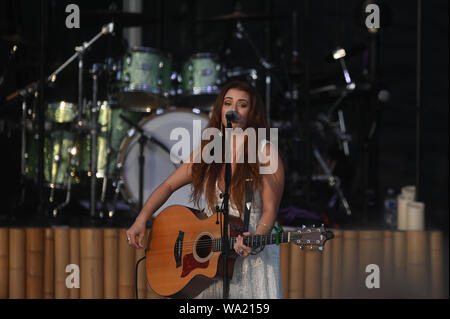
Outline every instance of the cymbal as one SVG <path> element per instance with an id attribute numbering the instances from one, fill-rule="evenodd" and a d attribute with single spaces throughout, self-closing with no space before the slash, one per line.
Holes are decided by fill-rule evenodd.
<path id="1" fill-rule="evenodd" d="M 213 22 L 228 21 L 249 20 L 270 20 L 275 18 L 264 14 L 251 14 L 245 13 L 241 11 L 235 11 L 230 14 L 217 16 L 215 17 L 197 20 L 197 22 Z"/>
<path id="2" fill-rule="evenodd" d="M 159 19 L 155 19 L 141 13 L 131 12 L 126 12 L 115 10 L 92 10 L 87 12 L 86 13 L 86 20 L 88 24 L 94 25 L 99 25 L 111 22 L 117 23 L 119 25 L 123 27 L 131 27 L 148 25 L 160 23 Z"/>

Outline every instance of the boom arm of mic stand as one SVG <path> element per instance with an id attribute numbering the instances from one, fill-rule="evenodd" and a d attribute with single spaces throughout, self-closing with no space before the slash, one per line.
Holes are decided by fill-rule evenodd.
<path id="1" fill-rule="evenodd" d="M 47 77 L 47 81 L 50 82 L 54 82 L 56 78 L 56 76 L 74 60 L 80 55 L 81 55 L 95 42 L 103 35 L 108 33 L 112 33 L 113 27 L 114 26 L 111 22 L 110 24 L 103 26 L 101 31 L 96 35 L 88 42 L 84 42 L 83 45 L 79 46 L 75 48 L 76 52 L 74 55 L 73 55 L 55 71 Z"/>

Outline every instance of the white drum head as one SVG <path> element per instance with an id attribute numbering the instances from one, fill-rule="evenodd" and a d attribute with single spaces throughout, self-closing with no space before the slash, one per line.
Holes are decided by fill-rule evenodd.
<path id="1" fill-rule="evenodd" d="M 202 130 L 207 126 L 209 119 L 206 115 L 193 113 L 191 109 L 178 109 L 158 115 L 152 115 L 142 120 L 139 126 L 150 136 L 160 142 L 164 147 L 161 146 L 149 140 L 145 143 L 144 150 L 145 161 L 143 179 L 143 205 L 152 192 L 180 165 L 171 160 L 170 151 L 174 144 L 179 144 L 183 140 L 183 150 L 189 150 L 188 154 L 192 153 L 195 148 L 201 145 L 201 132 L 194 133 L 194 120 L 201 121 L 196 123 L 196 125 L 200 124 Z M 139 143 L 140 133 L 135 132 L 132 136 L 125 140 L 121 148 L 121 177 L 124 184 L 124 196 L 131 202 L 135 204 L 139 201 L 139 157 L 140 147 Z M 186 185 L 174 192 L 165 203 L 157 210 L 153 216 L 156 216 L 165 208 L 172 205 L 181 205 L 196 208 L 190 198 L 191 194 L 191 185 Z M 176 140 L 170 140 L 171 132 L 178 128 L 186 129 L 189 134 L 189 140 L 178 136 Z M 205 203 L 200 203 L 203 208 Z M 193 141 L 194 137 L 198 139 Z"/>

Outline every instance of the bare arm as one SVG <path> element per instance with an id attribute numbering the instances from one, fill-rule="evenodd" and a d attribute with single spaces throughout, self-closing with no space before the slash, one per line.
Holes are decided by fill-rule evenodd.
<path id="1" fill-rule="evenodd" d="M 263 205 L 263 210 L 261 218 L 256 229 L 256 234 L 265 234 L 270 233 L 272 227 L 276 219 L 283 193 L 285 176 L 283 163 L 281 158 L 277 152 L 273 152 L 269 155 L 270 161 L 267 165 L 271 165 L 277 162 L 274 168 L 274 173 L 270 174 L 262 174 L 262 188 L 261 193 Z M 267 143 L 266 149 L 270 149 L 271 145 Z"/>
<path id="2" fill-rule="evenodd" d="M 141 211 L 132 226 L 127 230 L 126 235 L 130 245 L 139 248 L 143 248 L 142 242 L 145 235 L 146 227 L 146 223 L 151 216 L 166 202 L 173 192 L 192 181 L 192 167 L 194 152 L 190 156 L 190 161 L 182 164 L 160 185 L 153 191 L 146 201 Z"/>
<path id="3" fill-rule="evenodd" d="M 183 163 L 161 184 L 154 191 L 148 198 L 143 207 L 136 220 L 140 222 L 145 224 L 150 217 L 164 204 L 171 195 L 174 192 L 183 186 L 191 182 L 191 174 L 192 170 L 191 163 Z"/>
<path id="4" fill-rule="evenodd" d="M 275 148 L 271 153 L 270 149 L 271 145 L 268 143 L 265 149 L 268 155 L 268 160 L 264 167 L 271 167 L 266 174 L 262 174 L 261 193 L 263 209 L 261 218 L 256 228 L 255 234 L 269 234 L 276 219 L 283 193 L 285 176 L 283 163 L 281 158 Z M 235 251 L 243 257 L 247 256 L 252 252 L 251 248 L 244 245 L 242 236 L 238 236 L 237 241 L 234 246 Z M 246 233 L 242 234 L 247 237 L 250 233 Z"/>

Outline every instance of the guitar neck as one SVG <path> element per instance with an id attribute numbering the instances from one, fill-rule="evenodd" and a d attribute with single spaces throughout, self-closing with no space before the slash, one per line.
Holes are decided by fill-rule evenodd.
<path id="1" fill-rule="evenodd" d="M 258 235 L 252 235 L 244 237 L 244 245 L 253 248 L 257 248 L 262 246 L 275 244 L 286 243 L 293 241 L 301 236 L 295 232 L 281 232 L 278 237 L 278 242 L 276 234 Z M 218 238 L 219 239 L 214 239 L 214 251 L 222 251 L 222 239 Z M 237 237 L 231 237 L 229 240 L 229 245 L 231 251 L 237 240 Z"/>

